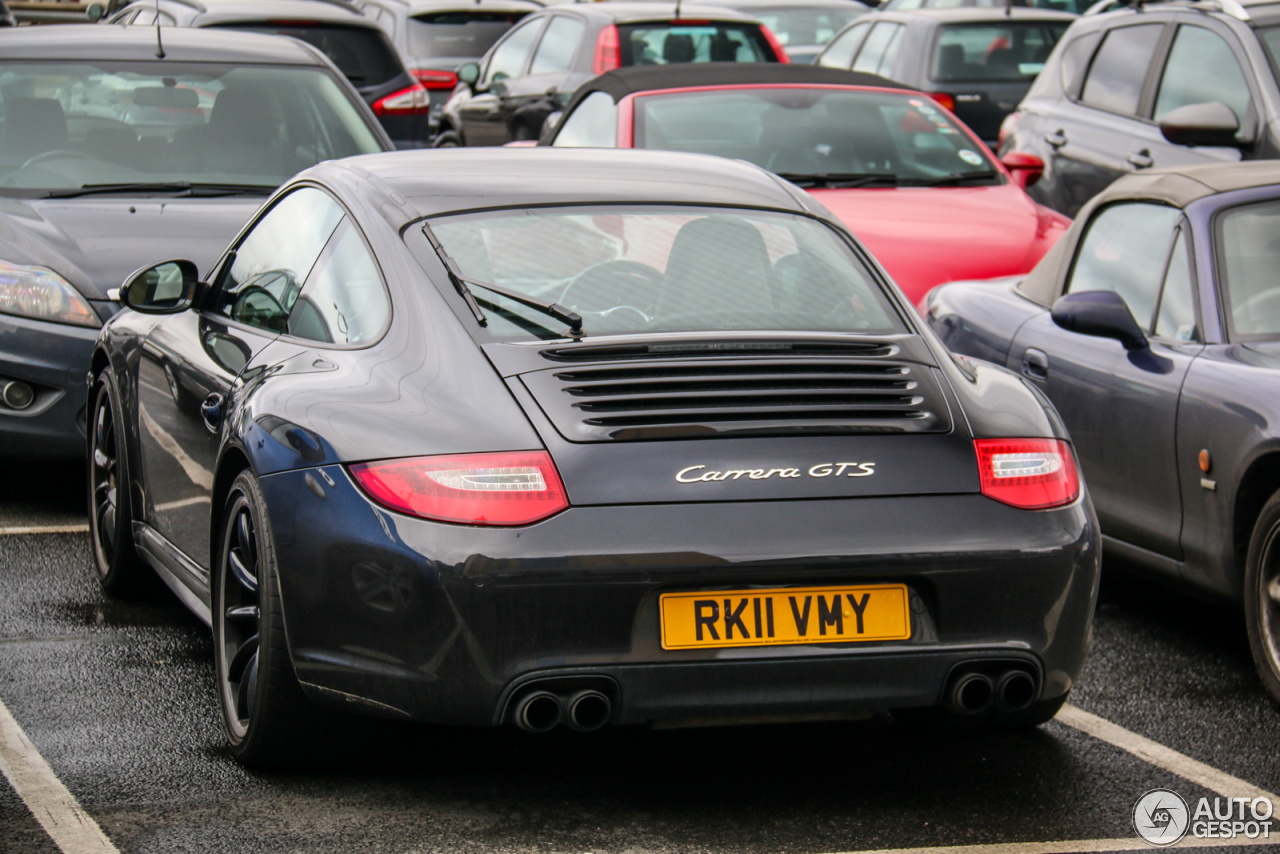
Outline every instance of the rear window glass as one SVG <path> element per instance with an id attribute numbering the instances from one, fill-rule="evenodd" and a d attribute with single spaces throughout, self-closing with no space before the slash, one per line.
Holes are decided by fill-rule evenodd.
<path id="1" fill-rule="evenodd" d="M 227 25 L 223 28 L 289 36 L 307 42 L 325 54 L 356 87 L 376 86 L 386 82 L 405 72 L 404 68 L 383 32 L 376 29 L 361 27 L 328 26 L 320 24 L 292 24 L 287 22 L 265 23 L 258 24 L 241 24 Z"/>
<path id="2" fill-rule="evenodd" d="M 501 12 L 464 12 L 459 11 L 416 15 L 410 19 L 407 33 L 410 53 L 418 57 L 479 58 L 506 32 L 527 13 L 523 11 Z"/>
<path id="3" fill-rule="evenodd" d="M 834 230 L 816 220 L 793 214 L 726 208 L 663 206 L 602 206 L 590 208 L 536 208 L 433 218 L 429 226 L 466 278 L 474 280 L 469 288 L 487 317 L 487 332 L 503 339 L 563 338 L 566 325 L 542 312 L 479 286 L 484 282 L 557 304 L 581 314 L 587 335 L 685 331 L 758 330 L 827 330 L 882 334 L 907 331 L 871 274 Z"/>
<path id="4" fill-rule="evenodd" d="M 1066 30 L 1068 22 L 1032 22 L 1028 21 L 993 24 L 955 25 L 941 27 L 934 51 L 932 77 L 936 81 L 1030 81 L 1039 74 L 1054 46 Z"/>
<path id="5" fill-rule="evenodd" d="M 757 25 L 725 22 L 685 23 L 656 22 L 640 24 L 618 25 L 621 65 L 657 65 L 684 62 L 767 62 L 776 61 L 776 57 Z"/>
<path id="6" fill-rule="evenodd" d="M 800 6 L 782 6 L 774 8 L 754 8 L 750 11 L 769 28 L 784 46 L 803 46 L 824 45 L 831 40 L 838 31 L 859 15 L 869 10 L 859 4 L 850 1 L 848 10 L 821 8 L 817 9 Z"/>

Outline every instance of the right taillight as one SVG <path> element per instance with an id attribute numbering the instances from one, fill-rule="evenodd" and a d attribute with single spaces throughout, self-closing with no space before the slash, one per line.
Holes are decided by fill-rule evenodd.
<path id="1" fill-rule="evenodd" d="M 1079 495 L 1079 479 L 1070 447 L 1065 441 L 1051 439 L 978 439 L 974 441 L 978 460 L 982 494 L 997 501 L 1023 509 L 1045 509 L 1070 504 Z"/>
<path id="2" fill-rule="evenodd" d="M 928 93 L 931 98 L 951 112 L 955 113 L 955 99 L 951 94 L 945 93 Z"/>
<path id="3" fill-rule="evenodd" d="M 455 72 L 451 71 L 432 69 L 413 69 L 411 73 L 423 87 L 429 90 L 453 90 L 457 84 L 457 76 Z"/>
<path id="4" fill-rule="evenodd" d="M 601 30 L 598 35 L 593 64 L 593 72 L 598 75 L 619 68 L 621 64 L 619 46 L 619 33 L 616 25 L 609 25 Z"/>

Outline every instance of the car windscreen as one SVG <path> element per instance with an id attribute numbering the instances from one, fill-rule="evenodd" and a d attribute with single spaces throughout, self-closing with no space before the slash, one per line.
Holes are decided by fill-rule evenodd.
<path id="1" fill-rule="evenodd" d="M 635 147 L 685 151 L 747 160 L 804 186 L 868 186 L 957 181 L 997 183 L 1003 180 L 989 156 L 965 133 L 945 110 L 926 97 L 837 87 L 762 87 L 658 94 L 635 98 L 634 143 Z"/>
<path id="2" fill-rule="evenodd" d="M 273 21 L 257 23 L 240 23 L 221 25 L 226 28 L 293 37 L 312 45 L 326 55 L 356 87 L 379 86 L 404 73 L 405 69 L 382 30 L 365 27 L 350 27 L 307 22 Z"/>
<path id="3" fill-rule="evenodd" d="M 566 325 L 547 313 L 482 287 L 490 284 L 579 313 L 587 335 L 748 330 L 819 331 L 881 334 L 907 331 L 871 273 L 834 229 L 809 217 L 778 212 L 678 206 L 602 206 L 587 208 L 535 208 L 439 217 L 428 222 L 444 253 L 453 259 L 486 317 L 488 333 L 501 340 L 564 337 Z"/>
<path id="4" fill-rule="evenodd" d="M 799 5 L 783 5 L 765 8 L 751 7 L 751 13 L 767 27 L 784 47 L 826 45 L 835 34 L 856 17 L 869 11 L 866 7 L 850 0 L 848 9 L 816 8 Z"/>
<path id="5" fill-rule="evenodd" d="M 1280 285 L 1275 272 L 1280 268 L 1280 201 L 1268 201 L 1263 203 L 1228 209 L 1218 216 L 1215 224 L 1217 251 L 1232 341 L 1280 340 Z"/>
<path id="6" fill-rule="evenodd" d="M 663 21 L 618 25 L 621 66 L 658 65 L 685 62 L 768 62 L 777 61 L 774 53 L 757 24 L 746 23 L 706 21 Z"/>
<path id="7" fill-rule="evenodd" d="M 481 57 L 503 34 L 528 13 L 524 11 L 450 11 L 421 14 L 409 18 L 407 32 L 409 51 L 413 56 L 423 59 L 442 58 L 466 58 Z"/>
<path id="8" fill-rule="evenodd" d="M 931 79 L 938 82 L 969 81 L 1030 82 L 1039 74 L 1054 46 L 1068 27 L 1069 21 L 1003 21 L 990 23 L 945 25 L 940 27 L 933 51 Z"/>
<path id="9" fill-rule="evenodd" d="M 273 188 L 297 172 L 321 161 L 384 150 L 363 111 L 347 94 L 345 84 L 321 66 L 261 66 L 163 61 L 137 62 L 0 62 L 0 194 L 28 196 L 122 184 L 211 183 Z"/>

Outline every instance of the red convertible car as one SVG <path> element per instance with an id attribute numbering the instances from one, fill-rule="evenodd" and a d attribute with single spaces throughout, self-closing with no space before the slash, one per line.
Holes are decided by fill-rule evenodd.
<path id="1" fill-rule="evenodd" d="M 968 128 L 929 96 L 872 75 L 804 65 L 714 64 L 701 65 L 639 66 L 608 72 L 583 85 L 538 144 L 562 147 L 653 148 L 712 154 L 754 162 L 810 192 L 852 230 L 879 260 L 914 305 L 932 286 L 948 281 L 1022 274 L 1031 270 L 1071 223 L 1069 219 L 1034 202 L 1024 190 L 1040 176 L 1044 163 L 1024 154 L 1000 163 Z"/>

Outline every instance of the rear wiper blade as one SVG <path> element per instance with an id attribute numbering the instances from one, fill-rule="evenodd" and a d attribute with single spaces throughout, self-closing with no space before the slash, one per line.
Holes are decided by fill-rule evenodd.
<path id="1" fill-rule="evenodd" d="M 487 319 L 468 286 L 478 287 L 503 296 L 517 303 L 537 310 L 570 326 L 569 336 L 580 339 L 584 334 L 582 319 L 580 315 L 557 304 L 526 295 L 504 287 L 463 276 L 458 264 L 446 251 L 430 227 L 424 223 L 423 232 L 443 262 L 452 283 L 463 298 L 481 326 L 487 326 Z"/>
<path id="2" fill-rule="evenodd" d="M 203 197 L 249 194 L 268 195 L 275 190 L 275 185 L 185 182 L 130 182 L 120 183 L 86 184 L 78 188 L 50 191 L 44 198 L 73 198 L 90 195 L 99 194 L 141 192 L 158 192 Z"/>
<path id="3" fill-rule="evenodd" d="M 988 182 L 997 178 L 999 174 L 994 171 L 955 173 L 949 175 L 931 178 L 915 179 L 908 182 L 910 186 L 926 187 L 949 186 L 957 186 L 972 183 Z"/>
<path id="4" fill-rule="evenodd" d="M 896 187 L 899 182 L 898 175 L 891 173 L 778 173 L 779 177 L 803 187 L 847 189 L 869 186 Z"/>

